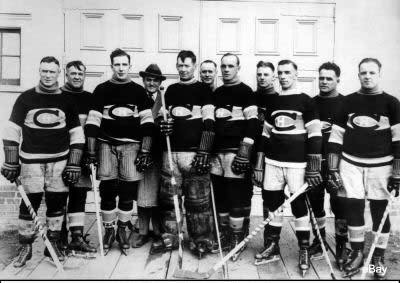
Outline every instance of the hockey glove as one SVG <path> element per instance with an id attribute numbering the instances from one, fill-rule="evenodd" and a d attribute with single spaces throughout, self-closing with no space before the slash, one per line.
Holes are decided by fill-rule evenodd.
<path id="1" fill-rule="evenodd" d="M 192 163 L 192 165 L 195 169 L 197 173 L 201 175 L 203 174 L 207 174 L 211 168 L 209 155 L 213 145 L 215 134 L 214 132 L 208 131 L 204 131 L 203 130 L 199 148 L 195 157 Z"/>
<path id="2" fill-rule="evenodd" d="M 323 181 L 321 174 L 321 160 L 322 158 L 320 154 L 308 154 L 307 157 L 307 164 L 305 172 L 305 180 L 308 184 L 308 185 L 312 187 L 316 187 L 322 183 Z"/>
<path id="3" fill-rule="evenodd" d="M 168 118 L 170 119 L 160 121 L 160 125 L 159 123 L 160 128 L 160 132 L 165 136 L 169 136 L 171 135 L 173 131 L 173 127 L 174 121 L 172 118 Z"/>
<path id="4" fill-rule="evenodd" d="M 153 163 L 153 160 L 151 155 L 152 137 L 148 136 L 144 136 L 142 141 L 142 145 L 140 150 L 135 161 L 135 163 L 138 172 L 143 172 L 149 168 Z"/>
<path id="5" fill-rule="evenodd" d="M 79 179 L 81 174 L 81 168 L 79 164 L 80 164 L 83 152 L 81 149 L 73 148 L 70 151 L 69 158 L 66 166 L 62 174 L 63 181 L 68 185 L 70 185 L 78 182 Z"/>
<path id="6" fill-rule="evenodd" d="M 339 155 L 335 153 L 329 153 L 328 156 L 328 172 L 326 184 L 326 190 L 333 196 L 337 196 L 338 192 L 344 190 L 344 188 L 342 180 L 339 173 Z"/>
<path id="7" fill-rule="evenodd" d="M 253 171 L 253 175 L 255 183 L 255 185 L 262 188 L 263 186 L 264 172 L 265 154 L 262 152 L 257 152 L 257 154 L 256 163 Z"/>
<path id="8" fill-rule="evenodd" d="M 18 145 L 6 145 L 8 146 L 4 146 L 5 160 L 2 167 L 1 168 L 1 173 L 5 178 L 11 182 L 14 182 L 16 178 L 20 175 L 21 167 L 19 163 L 19 149 Z"/>
<path id="9" fill-rule="evenodd" d="M 97 167 L 98 163 L 96 155 L 96 138 L 92 137 L 88 137 L 87 140 L 87 150 L 84 155 L 84 162 L 83 160 L 84 165 L 90 173 L 90 165 L 92 164 Z"/>
<path id="10" fill-rule="evenodd" d="M 246 172 L 250 169 L 250 160 L 251 152 L 253 144 L 249 143 L 245 141 L 241 141 L 237 155 L 234 158 L 231 167 L 234 174 L 238 175 L 242 174 Z"/>
<path id="11" fill-rule="evenodd" d="M 387 188 L 390 193 L 394 190 L 395 190 L 395 197 L 398 197 L 399 195 L 400 181 L 400 159 L 394 159 L 393 164 L 393 168 L 392 175 L 389 179 L 388 185 Z"/>

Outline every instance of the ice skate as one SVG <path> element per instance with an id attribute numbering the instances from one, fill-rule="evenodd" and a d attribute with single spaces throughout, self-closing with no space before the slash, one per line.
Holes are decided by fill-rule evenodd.
<path id="1" fill-rule="evenodd" d="M 115 231 L 113 223 L 104 223 L 105 231 L 105 233 L 103 239 L 103 243 L 104 255 L 107 255 L 113 244 L 115 240 Z"/>
<path id="2" fill-rule="evenodd" d="M 96 248 L 90 245 L 89 243 L 83 235 L 83 231 L 81 230 L 74 230 L 76 231 L 72 231 L 72 236 L 71 234 L 72 239 L 69 245 L 69 251 L 71 256 L 81 257 L 86 258 L 96 258 L 97 252 Z"/>
<path id="3" fill-rule="evenodd" d="M 118 226 L 116 236 L 116 240 L 119 244 L 120 249 L 123 254 L 127 256 L 129 248 L 130 248 L 129 242 L 126 233 L 126 227 L 128 226 L 127 223 L 122 222 L 118 221 Z"/>
<path id="4" fill-rule="evenodd" d="M 342 277 L 346 278 L 350 278 L 352 277 L 361 271 L 361 267 L 363 266 L 364 257 L 362 249 L 355 249 L 350 253 L 349 260 L 344 266 L 345 275 Z"/>
<path id="5" fill-rule="evenodd" d="M 302 277 L 304 277 L 306 273 L 310 268 L 310 259 L 308 249 L 308 241 L 302 241 L 304 242 L 300 242 L 299 259 L 299 266 L 300 272 L 302 275 Z"/>
<path id="6" fill-rule="evenodd" d="M 261 265 L 270 263 L 276 261 L 280 260 L 280 250 L 278 242 L 273 240 L 268 239 L 266 243 L 265 248 L 255 255 L 255 265 Z"/>
<path id="7" fill-rule="evenodd" d="M 24 266 L 28 260 L 30 260 L 32 257 L 32 244 L 30 243 L 26 243 L 28 244 L 22 244 L 20 248 L 19 247 L 19 252 L 16 260 L 14 261 L 13 266 L 17 268 Z"/>

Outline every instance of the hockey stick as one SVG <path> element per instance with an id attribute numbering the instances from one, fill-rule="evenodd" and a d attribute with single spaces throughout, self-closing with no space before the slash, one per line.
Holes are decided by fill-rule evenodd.
<path id="1" fill-rule="evenodd" d="M 95 164 L 90 164 L 91 178 L 92 187 L 94 195 L 95 207 L 96 218 L 98 234 L 100 249 L 100 254 L 103 261 L 104 263 L 104 253 L 102 235 L 102 230 L 100 213 L 99 202 L 99 194 L 97 186 L 95 185 L 96 179 L 96 169 L 94 165 Z"/>
<path id="2" fill-rule="evenodd" d="M 25 204 L 28 209 L 31 216 L 34 222 L 35 227 L 38 231 L 44 242 L 44 243 L 48 250 L 58 270 L 58 271 L 63 272 L 64 270 L 63 266 L 60 262 L 57 255 L 56 254 L 52 245 L 48 239 L 45 232 L 44 228 L 31 204 L 30 200 L 25 192 L 21 182 L 18 178 L 15 181 L 18 190 Z"/>
<path id="3" fill-rule="evenodd" d="M 364 260 L 364 265 L 362 269 L 362 273 L 360 278 L 361 280 L 365 280 L 366 274 L 368 270 L 368 266 L 370 262 L 377 243 L 382 230 L 390 211 L 394 200 L 393 201 L 394 196 L 393 193 L 386 192 L 389 196 L 390 194 L 390 198 L 387 205 L 383 215 L 379 226 L 378 229 L 375 234 L 374 237 L 372 244 L 367 257 L 365 261 Z M 394 192 L 396 191 L 391 191 Z"/>
<path id="4" fill-rule="evenodd" d="M 219 253 L 222 261 L 223 258 L 223 255 L 221 241 L 219 231 L 218 221 L 216 208 L 215 201 L 213 186 L 211 180 L 210 183 L 210 187 L 211 197 L 213 209 L 213 213 L 215 222 L 215 226 L 218 244 L 219 246 Z M 224 279 L 228 279 L 228 270 L 227 263 L 226 261 L 222 267 L 224 278 Z"/>
<path id="5" fill-rule="evenodd" d="M 214 274 L 217 270 L 223 266 L 226 261 L 227 261 L 239 250 L 248 242 L 272 220 L 278 213 L 281 209 L 289 204 L 297 198 L 301 194 L 309 190 L 309 186 L 306 182 L 302 187 L 273 212 L 270 212 L 267 218 L 260 224 L 241 242 L 234 248 L 221 260 L 214 265 L 211 269 L 206 272 L 202 272 L 202 273 L 190 271 L 188 270 L 176 269 L 173 276 L 176 278 L 196 279 L 200 280 L 203 279 L 207 279 Z"/>
<path id="6" fill-rule="evenodd" d="M 320 232 L 318 224 L 316 220 L 315 215 L 313 211 L 312 207 L 307 194 L 305 198 L 307 206 L 310 212 L 310 217 L 315 230 L 316 230 L 317 235 L 320 242 L 324 257 L 328 265 L 330 270 L 330 274 L 333 280 L 336 280 L 331 262 L 328 255 L 325 245 Z"/>
<path id="7" fill-rule="evenodd" d="M 182 244 L 183 239 L 183 235 L 181 229 L 180 223 L 181 219 L 178 196 L 176 189 L 176 184 L 177 184 L 175 179 L 174 172 L 172 157 L 172 152 L 171 148 L 170 137 L 166 136 L 167 151 L 170 170 L 171 172 L 171 184 L 175 189 L 174 195 L 173 196 L 174 208 L 177 222 L 178 238 L 178 264 L 179 268 L 182 268 L 183 256 L 183 242 Z M 164 121 L 167 121 L 167 115 L 166 111 L 167 111 L 165 100 L 165 98 L 164 87 L 160 87 L 162 105 L 163 109 L 162 112 Z"/>

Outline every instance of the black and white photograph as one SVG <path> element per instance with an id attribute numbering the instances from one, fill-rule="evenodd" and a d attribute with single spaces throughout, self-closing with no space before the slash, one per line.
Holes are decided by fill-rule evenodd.
<path id="1" fill-rule="evenodd" d="M 400 0 L 16 0 L 0 0 L 0 137 L 3 146 L 0 156 L 0 280 L 36 281 L 41 280 L 206 280 L 289 281 L 400 280 Z"/>

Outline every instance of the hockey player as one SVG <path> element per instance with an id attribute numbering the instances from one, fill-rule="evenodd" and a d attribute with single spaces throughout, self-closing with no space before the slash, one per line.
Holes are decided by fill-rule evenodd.
<path id="1" fill-rule="evenodd" d="M 86 123 L 87 149 L 88 164 L 96 162 L 96 143 L 98 147 L 99 165 L 96 176 L 101 180 L 100 185 L 101 206 L 103 223 L 105 227 L 105 233 L 103 241 L 104 250 L 107 254 L 116 238 L 122 253 L 126 255 L 130 245 L 126 236 L 126 228 L 132 226 L 130 221 L 133 209 L 133 202 L 137 197 L 138 182 L 143 178 L 143 171 L 152 165 L 151 150 L 154 123 L 150 102 L 143 87 L 133 82 L 129 77 L 129 71 L 131 67 L 130 55 L 120 49 L 115 49 L 110 56 L 113 75 L 111 79 L 97 86 L 93 94 L 92 106 Z M 116 220 L 118 227 L 116 237 L 114 227 Z M 119 197 L 117 211 L 116 197 Z"/>
<path id="2" fill-rule="evenodd" d="M 308 196 L 323 240 L 325 243 L 326 233 L 325 226 L 326 220 L 324 206 L 325 191 L 327 174 L 327 148 L 329 136 L 331 132 L 333 121 L 337 119 L 338 112 L 342 108 L 342 104 L 344 96 L 338 93 L 337 86 L 340 80 L 341 69 L 335 63 L 327 62 L 319 66 L 319 84 L 320 94 L 313 98 L 317 107 L 322 125 L 322 133 L 323 137 L 322 150 L 322 175 L 324 182 L 318 187 L 308 192 Z M 336 261 L 339 269 L 342 270 L 344 264 L 347 258 L 348 251 L 345 247 L 348 240 L 347 235 L 347 227 L 343 207 L 343 197 L 337 196 L 337 191 L 333 190 L 327 187 L 330 197 L 331 209 L 335 216 Z M 314 240 L 309 250 L 311 259 L 323 257 L 321 244 L 317 236 L 315 228 L 313 227 Z"/>
<path id="3" fill-rule="evenodd" d="M 154 239 L 150 253 L 153 253 L 162 247 L 161 236 L 161 217 L 158 205 L 158 196 L 160 187 L 161 171 L 161 156 L 162 154 L 159 141 L 160 141 L 161 137 L 157 137 L 154 141 L 152 154 L 154 163 L 152 167 L 144 173 L 144 177 L 139 184 L 137 205 L 138 209 L 139 233 L 135 235 L 132 241 L 132 247 L 137 248 L 143 246 L 149 239 L 149 225 L 151 219 Z M 145 70 L 138 73 L 143 79 L 143 84 L 147 94 L 151 101 L 153 119 L 156 119 L 161 108 L 161 94 L 159 88 L 166 77 L 162 75 L 161 71 L 157 64 L 150 64 Z"/>
<path id="4" fill-rule="evenodd" d="M 347 276 L 352 276 L 359 271 L 364 259 L 363 253 L 365 228 L 364 212 L 365 204 L 365 198 L 369 199 L 373 231 L 377 231 L 390 196 L 389 192 L 395 189 L 397 197 L 400 184 L 400 102 L 395 98 L 380 89 L 381 64 L 376 58 L 364 58 L 359 64 L 359 72 L 358 76 L 361 84 L 360 90 L 345 97 L 340 113 L 332 128 L 328 146 L 328 161 L 329 171 L 328 180 L 330 187 L 338 189 L 338 195 L 345 198 L 345 216 L 348 224 L 349 238 L 352 250 L 348 262 L 343 266 Z M 371 264 L 375 266 L 375 279 L 384 279 L 386 275 L 384 264 L 384 253 L 388 243 L 390 228 L 389 216 L 385 222 L 374 252 Z"/>
<path id="5" fill-rule="evenodd" d="M 215 62 L 211 60 L 204 60 L 200 65 L 200 78 L 202 82 L 209 86 L 212 91 L 214 92 L 217 87 L 217 80 L 216 82 L 217 74 L 217 66 Z"/>
<path id="6" fill-rule="evenodd" d="M 269 211 L 274 211 L 283 203 L 285 198 L 284 189 L 286 184 L 291 194 L 295 192 L 306 182 L 314 187 L 319 185 L 323 181 L 320 172 L 322 135 L 321 130 L 321 125 L 315 105 L 311 98 L 297 89 L 297 66 L 292 60 L 283 60 L 278 63 L 278 76 L 282 91 L 278 96 L 273 96 L 267 101 L 264 128 L 257 155 L 256 169 L 261 170 L 265 167 L 264 178 L 256 181 L 264 183 L 264 204 Z M 308 211 L 305 201 L 304 193 L 291 203 L 292 212 L 295 217 L 295 228 L 299 246 L 299 267 L 303 276 L 310 267 L 308 250 L 310 233 Z M 282 216 L 276 216 L 265 228 L 265 250 L 261 253 L 256 255 L 256 263 L 261 264 L 264 260 L 268 261 L 279 255 L 279 241 L 283 218 Z"/>
<path id="7" fill-rule="evenodd" d="M 71 233 L 71 241 L 68 246 L 68 233 L 65 221 L 63 223 L 63 227 L 61 237 L 62 248 L 67 249 L 73 254 L 79 254 L 94 258 L 96 252 L 96 248 L 90 245 L 83 234 L 85 218 L 85 208 L 87 193 L 92 188 L 89 173 L 86 169 L 82 173 L 78 182 L 70 185 L 68 205 L 67 210 L 69 229 Z M 86 66 L 80 61 L 71 61 L 66 66 L 66 76 L 67 82 L 61 89 L 63 93 L 69 96 L 74 102 L 78 109 L 79 117 L 81 125 L 85 125 L 89 109 L 91 94 L 83 89 L 85 78 Z"/>
<path id="8" fill-rule="evenodd" d="M 240 62 L 238 56 L 226 52 L 221 59 L 221 71 L 224 84 L 215 91 L 216 140 L 215 145 L 215 154 L 212 158 L 211 176 L 215 192 L 216 206 L 219 218 L 219 223 L 221 235 L 221 243 L 223 250 L 227 246 L 232 249 L 241 242 L 248 233 L 250 216 L 252 189 L 251 178 L 245 177 L 250 168 L 250 159 L 255 138 L 258 130 L 257 109 L 255 97 L 250 87 L 240 81 L 238 74 L 240 69 Z M 245 246 L 232 257 L 233 262 L 237 260 L 240 254 L 245 248 Z"/>
<path id="9" fill-rule="evenodd" d="M 170 135 L 172 151 L 173 172 L 169 169 L 168 152 L 164 148 L 161 181 L 161 186 L 159 199 L 163 217 L 162 224 L 164 232 L 162 236 L 165 251 L 178 248 L 177 225 L 173 199 L 173 195 L 185 196 L 186 219 L 190 241 L 190 250 L 200 258 L 213 247 L 213 221 L 210 203 L 210 195 L 209 156 L 214 140 L 214 108 L 211 90 L 204 84 L 194 79 L 194 72 L 196 68 L 196 57 L 192 51 L 183 50 L 178 54 L 176 66 L 180 77 L 179 82 L 169 86 L 165 94 L 165 104 L 171 119 L 161 122 L 161 132 L 165 135 Z M 176 179 L 177 185 L 170 183 L 173 175 Z"/>
<path id="10" fill-rule="evenodd" d="M 47 236 L 59 260 L 63 261 L 64 257 L 59 248 L 60 232 L 68 194 L 68 185 L 76 183 L 79 178 L 81 169 L 80 164 L 84 142 L 84 136 L 77 112 L 72 101 L 66 96 L 62 94 L 57 81 L 60 71 L 59 61 L 51 56 L 42 58 L 39 70 L 40 80 L 37 86 L 22 93 L 16 100 L 9 120 L 4 132 L 3 137 L 5 156 L 5 161 L 1 169 L 1 174 L 12 183 L 21 175 L 21 182 L 35 212 L 39 209 L 44 194 L 47 209 L 46 214 Z M 17 259 L 14 263 L 14 267 L 22 267 L 32 256 L 32 244 L 34 240 L 36 229 L 25 203 L 21 200 L 18 223 L 19 241 L 21 245 Z M 46 247 L 44 254 L 50 258 L 50 254 Z M 21 149 L 18 148 L 22 140 Z"/>

